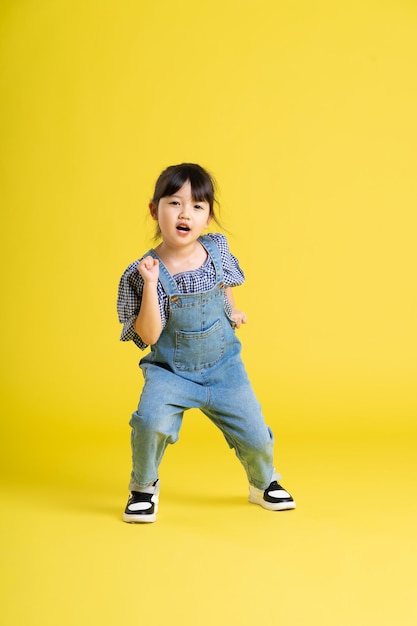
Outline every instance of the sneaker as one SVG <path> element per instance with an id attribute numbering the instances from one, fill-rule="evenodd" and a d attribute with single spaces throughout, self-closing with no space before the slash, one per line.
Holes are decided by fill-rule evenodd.
<path id="1" fill-rule="evenodd" d="M 276 511 L 292 509 L 296 508 L 296 504 L 290 494 L 274 479 L 264 491 L 251 485 L 249 487 L 249 502 L 257 504 L 268 510 Z"/>
<path id="2" fill-rule="evenodd" d="M 130 523 L 148 523 L 156 521 L 156 515 L 158 508 L 160 484 L 159 480 L 148 487 L 144 487 L 142 491 L 132 491 L 127 504 L 123 517 L 123 521 Z"/>

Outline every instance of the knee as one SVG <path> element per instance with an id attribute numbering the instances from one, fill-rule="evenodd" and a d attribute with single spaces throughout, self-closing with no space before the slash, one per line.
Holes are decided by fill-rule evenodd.
<path id="1" fill-rule="evenodd" d="M 179 426 L 176 424 L 176 420 L 172 419 L 172 416 L 163 416 L 142 414 L 135 411 L 132 415 L 131 419 L 129 423 L 135 433 L 143 438 L 148 437 L 157 437 L 167 439 L 171 443 L 177 442 Z"/>
<path id="2" fill-rule="evenodd" d="M 266 426 L 265 429 L 257 430 L 253 432 L 248 434 L 246 441 L 244 442 L 244 446 L 254 454 L 269 454 L 272 450 L 274 441 L 273 434 L 269 427 Z"/>

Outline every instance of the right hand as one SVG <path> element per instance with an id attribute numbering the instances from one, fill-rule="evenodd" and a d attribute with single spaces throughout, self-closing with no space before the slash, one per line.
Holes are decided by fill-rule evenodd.
<path id="1" fill-rule="evenodd" d="M 157 283 L 159 276 L 159 261 L 151 256 L 147 256 L 139 262 L 137 268 L 143 279 L 145 283 Z"/>

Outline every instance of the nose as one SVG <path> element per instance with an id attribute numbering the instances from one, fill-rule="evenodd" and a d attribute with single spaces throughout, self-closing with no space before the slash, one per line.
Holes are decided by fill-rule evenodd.
<path id="1" fill-rule="evenodd" d="M 182 219 L 189 219 L 190 215 L 190 208 L 188 204 L 187 202 L 187 204 L 183 204 L 180 211 L 179 216 Z"/>

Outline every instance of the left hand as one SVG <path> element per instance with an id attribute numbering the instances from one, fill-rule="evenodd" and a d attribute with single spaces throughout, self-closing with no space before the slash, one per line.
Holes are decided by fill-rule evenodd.
<path id="1" fill-rule="evenodd" d="M 246 314 L 242 311 L 237 310 L 233 310 L 231 315 L 231 319 L 236 323 L 236 328 L 240 328 L 242 324 L 246 324 L 247 323 L 247 319 Z"/>

